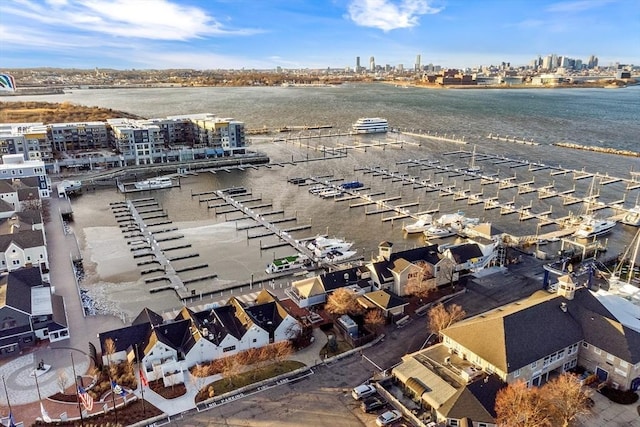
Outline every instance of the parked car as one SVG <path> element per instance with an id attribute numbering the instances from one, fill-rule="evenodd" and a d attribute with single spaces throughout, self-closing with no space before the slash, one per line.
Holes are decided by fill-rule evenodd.
<path id="1" fill-rule="evenodd" d="M 361 405 L 362 410 L 367 413 L 381 408 L 385 406 L 387 402 L 381 397 L 377 395 L 375 395 L 364 399 Z"/>
<path id="2" fill-rule="evenodd" d="M 352 397 L 356 400 L 360 400 L 364 398 L 372 395 L 376 393 L 376 389 L 372 385 L 366 384 L 362 384 L 362 385 L 355 387 L 352 391 Z"/>
<path id="3" fill-rule="evenodd" d="M 376 424 L 379 426 L 385 426 L 389 425 L 398 420 L 402 419 L 402 413 L 398 410 L 392 410 L 386 411 L 379 415 L 376 419 Z"/>

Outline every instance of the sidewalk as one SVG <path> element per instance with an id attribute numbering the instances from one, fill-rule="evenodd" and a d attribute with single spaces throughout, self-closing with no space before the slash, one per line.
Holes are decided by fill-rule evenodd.
<path id="1" fill-rule="evenodd" d="M 163 410 L 170 416 L 176 415 L 194 409 L 196 405 L 195 398 L 199 390 L 197 383 L 205 386 L 210 383 L 223 378 L 221 374 L 218 374 L 197 380 L 192 377 L 189 371 L 184 371 L 185 381 L 186 393 L 178 398 L 167 400 L 151 390 L 147 387 L 144 390 L 144 397 L 146 401 Z M 316 328 L 312 331 L 314 339 L 312 344 L 289 357 L 289 360 L 299 361 L 309 367 L 313 367 L 321 362 L 320 355 L 321 350 L 327 342 L 327 338 L 325 333 Z M 142 398 L 142 393 L 139 387 L 134 393 L 137 397 Z"/>

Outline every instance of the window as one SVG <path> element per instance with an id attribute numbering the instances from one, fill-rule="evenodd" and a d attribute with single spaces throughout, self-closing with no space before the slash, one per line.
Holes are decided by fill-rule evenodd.
<path id="1" fill-rule="evenodd" d="M 537 361 L 533 361 L 535 362 L 531 363 L 531 369 L 535 369 L 537 366 Z"/>
<path id="2" fill-rule="evenodd" d="M 514 371 L 514 377 L 516 378 L 520 376 L 521 372 L 521 370 L 520 369 L 516 369 L 518 370 Z"/>
<path id="3" fill-rule="evenodd" d="M 600 353 L 601 355 L 601 349 L 600 349 L 596 347 L 594 347 L 594 353 L 599 355 Z"/>
<path id="4" fill-rule="evenodd" d="M 236 347 L 234 344 L 233 346 L 231 346 L 223 348 L 223 352 L 226 352 L 233 351 L 237 348 Z"/>
<path id="5" fill-rule="evenodd" d="M 626 361 L 622 360 L 620 360 L 620 364 L 619 362 L 620 367 L 624 369 L 628 368 L 628 363 Z"/>
<path id="6" fill-rule="evenodd" d="M 608 354 L 607 352 L 606 359 L 609 361 L 613 362 L 615 360 L 615 356 L 611 354 Z"/>
<path id="7" fill-rule="evenodd" d="M 578 349 L 578 343 L 577 343 L 568 347 L 568 355 L 573 355 L 571 354 L 577 353 Z M 564 351 L 559 352 L 562 353 L 562 356 L 559 356 L 559 358 L 564 357 Z M 584 342 L 583 345 L 585 344 Z"/>
<path id="8" fill-rule="evenodd" d="M 452 419 L 449 420 L 449 425 L 455 427 L 456 427 L 460 424 L 458 424 L 458 420 Z"/>
<path id="9" fill-rule="evenodd" d="M 574 359 L 568 362 L 563 365 L 563 371 L 567 371 L 573 368 L 577 365 L 577 359 Z"/>
<path id="10" fill-rule="evenodd" d="M 586 342 L 582 342 L 582 345 L 583 347 L 588 349 L 589 348 L 589 344 Z"/>

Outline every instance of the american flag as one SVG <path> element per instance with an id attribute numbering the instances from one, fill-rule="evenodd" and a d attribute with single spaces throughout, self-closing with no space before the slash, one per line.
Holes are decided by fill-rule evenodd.
<path id="1" fill-rule="evenodd" d="M 148 382 L 142 370 L 143 369 L 139 369 L 139 373 L 141 384 L 144 388 L 144 386 L 148 386 Z"/>
<path id="2" fill-rule="evenodd" d="M 82 404 L 87 411 L 91 411 L 93 407 L 93 398 L 86 391 L 83 387 L 79 386 L 78 387 L 78 396 Z"/>

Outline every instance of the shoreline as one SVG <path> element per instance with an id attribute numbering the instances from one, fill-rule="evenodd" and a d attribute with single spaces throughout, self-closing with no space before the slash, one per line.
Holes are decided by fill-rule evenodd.
<path id="1" fill-rule="evenodd" d="M 512 85 L 449 85 L 427 84 L 421 84 L 409 82 L 404 83 L 400 83 L 392 81 L 383 81 L 380 83 L 394 85 L 400 88 L 419 88 L 441 90 L 455 89 L 470 90 L 487 90 L 512 89 L 516 90 L 529 89 L 624 89 L 632 86 L 636 86 L 640 85 L 640 81 L 632 79 L 633 81 L 627 82 L 622 85 L 612 84 L 586 84 L 554 85 L 532 85 L 528 84 Z"/>

